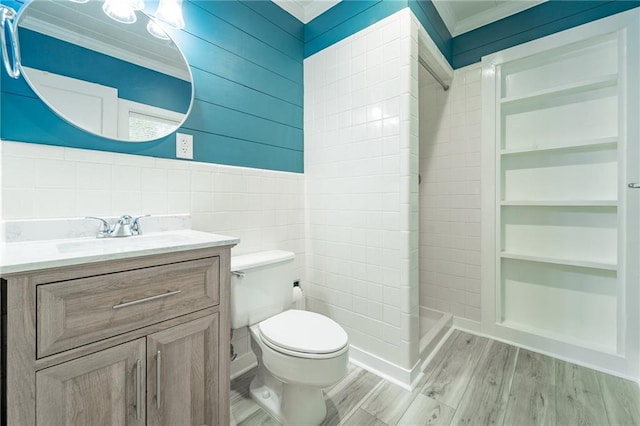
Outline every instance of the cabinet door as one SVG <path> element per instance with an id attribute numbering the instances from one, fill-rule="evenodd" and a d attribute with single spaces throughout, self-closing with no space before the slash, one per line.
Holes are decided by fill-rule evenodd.
<path id="1" fill-rule="evenodd" d="M 145 406 L 144 389 L 146 354 L 143 338 L 86 356 L 36 372 L 36 421 L 38 426 L 49 425 L 53 426 L 72 425 L 84 426 L 89 425 L 145 425 Z"/>
<path id="2" fill-rule="evenodd" d="M 147 401 L 149 425 L 210 425 L 218 425 L 219 410 L 218 355 L 219 348 L 218 339 L 219 317 L 217 313 L 147 336 Z"/>

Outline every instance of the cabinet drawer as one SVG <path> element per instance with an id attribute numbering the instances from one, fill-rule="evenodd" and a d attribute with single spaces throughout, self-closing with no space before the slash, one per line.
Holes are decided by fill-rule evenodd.
<path id="1" fill-rule="evenodd" d="M 39 358 L 93 342 L 219 304 L 220 264 L 218 256 L 201 259 L 65 281 L 37 286 L 37 354 Z"/>

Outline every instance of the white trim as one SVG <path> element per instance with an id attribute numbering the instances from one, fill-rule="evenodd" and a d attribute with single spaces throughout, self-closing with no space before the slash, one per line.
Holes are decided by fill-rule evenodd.
<path id="1" fill-rule="evenodd" d="M 183 124 L 186 119 L 186 114 L 133 101 L 125 99 L 118 98 L 118 120 L 117 137 L 132 142 L 138 142 L 130 139 L 129 119 L 130 113 L 134 113 L 154 118 L 171 123 L 177 129 Z"/>
<path id="2" fill-rule="evenodd" d="M 373 373 L 382 378 L 400 386 L 410 392 L 422 375 L 421 367 L 421 363 L 417 362 L 411 370 L 408 370 L 352 345 L 350 345 L 349 353 L 350 361 L 354 364 Z"/>
<path id="3" fill-rule="evenodd" d="M 233 380 L 257 366 L 257 359 L 252 351 L 250 351 L 236 358 L 231 364 L 230 374 L 231 380 Z"/>
<path id="4" fill-rule="evenodd" d="M 453 79 L 453 69 L 442 53 L 420 22 L 411 11 L 413 20 L 418 23 L 418 41 L 419 57 L 422 58 L 442 81 L 450 85 Z"/>
<path id="5" fill-rule="evenodd" d="M 481 333 L 482 328 L 480 322 L 475 321 L 460 317 L 454 315 L 453 322 L 453 327 L 451 328 L 469 332 L 475 334 Z"/>
<path id="6" fill-rule="evenodd" d="M 437 354 L 441 349 L 445 342 L 448 340 L 455 330 L 460 330 L 452 325 L 446 331 L 440 338 L 435 346 L 428 355 L 422 362 L 420 372 L 421 370 L 421 378 L 429 364 L 430 364 Z"/>
<path id="7" fill-rule="evenodd" d="M 548 333 L 512 328 L 502 321 L 497 287 L 501 280 L 498 264 L 500 235 L 499 212 L 500 198 L 496 192 L 500 185 L 500 174 L 495 134 L 500 127 L 500 115 L 497 111 L 496 99 L 500 99 L 501 64 L 538 54 L 611 33 L 626 34 L 626 41 L 629 45 L 625 57 L 629 64 L 619 62 L 619 71 L 622 111 L 626 110 L 630 120 L 619 131 L 619 179 L 624 179 L 625 167 L 637 162 L 638 151 L 637 142 L 640 131 L 637 121 L 630 119 L 638 116 L 638 104 L 630 101 L 637 98 L 639 84 L 637 78 L 640 62 L 637 50 L 639 11 L 635 9 L 625 12 L 489 55 L 482 59 L 483 72 L 482 93 L 482 147 L 481 151 L 482 177 L 481 260 L 482 290 L 481 332 L 496 339 L 552 356 L 617 376 L 639 380 L 640 364 L 638 350 L 640 336 L 637 330 L 640 322 L 637 309 L 640 290 L 638 286 L 637 251 L 629 261 L 624 261 L 627 248 L 635 250 L 638 244 L 638 224 L 631 221 L 625 229 L 625 213 L 628 218 L 637 217 L 637 196 L 626 189 L 626 181 L 619 181 L 618 208 L 622 213 L 619 217 L 619 256 L 618 275 L 624 278 L 624 289 L 618 288 L 618 322 L 617 350 L 613 353 L 563 339 Z M 629 170 L 629 180 L 639 179 L 638 171 Z M 623 47 L 624 36 L 617 42 Z M 630 241 L 623 248 L 625 237 Z M 456 318 L 454 326 L 459 324 Z"/>
<path id="8" fill-rule="evenodd" d="M 560 355 L 557 353 L 543 350 L 538 347 L 535 347 L 524 344 L 508 339 L 495 336 L 495 335 L 480 331 L 474 331 L 460 327 L 454 325 L 454 329 L 493 340 L 519 348 L 551 357 L 552 358 L 588 368 L 597 371 L 635 382 L 640 382 L 634 377 L 627 375 L 616 370 L 605 368 L 598 364 L 593 364 L 588 362 L 584 362 L 570 356 Z"/>
<path id="9" fill-rule="evenodd" d="M 507 17 L 518 13 L 545 2 L 547 0 L 528 0 L 509 2 L 496 3 L 491 7 L 485 10 L 467 17 L 459 19 L 451 6 L 451 0 L 434 0 L 433 4 L 452 36 L 454 37 Z"/>
<path id="10" fill-rule="evenodd" d="M 118 102 L 118 88 L 107 86 L 24 66 L 21 66 L 23 76 L 31 88 L 44 103 L 56 114 L 72 125 L 90 133 L 109 138 L 117 138 Z M 87 104 L 77 101 L 91 99 L 91 109 L 87 111 Z"/>
<path id="11" fill-rule="evenodd" d="M 499 5 L 463 19 L 456 22 L 455 26 L 451 32 L 453 37 L 462 34 L 521 12 L 545 2 L 547 0 L 526 0 L 528 1 L 503 2 Z"/>

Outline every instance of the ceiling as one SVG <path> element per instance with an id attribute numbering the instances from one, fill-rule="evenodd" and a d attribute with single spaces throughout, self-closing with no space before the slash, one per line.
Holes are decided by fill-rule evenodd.
<path id="1" fill-rule="evenodd" d="M 342 0 L 272 0 L 277 4 L 292 15 L 305 24 L 321 14 L 341 1 Z"/>
<path id="2" fill-rule="evenodd" d="M 140 18 L 133 24 L 120 24 L 103 13 L 101 3 L 93 1 L 79 3 L 70 1 L 64 2 L 56 0 L 41 0 L 32 2 L 21 12 L 18 27 L 22 27 L 107 55 L 191 82 L 190 71 L 181 52 L 171 40 L 161 40 L 150 35 L 147 30 L 148 18 L 138 14 Z"/>
<path id="3" fill-rule="evenodd" d="M 546 0 L 433 0 L 433 3 L 452 36 L 456 36 L 532 7 Z M 302 22 L 307 23 L 341 1 L 339 0 L 272 0 L 277 4 Z"/>
<path id="4" fill-rule="evenodd" d="M 452 36 L 456 36 L 509 16 L 544 2 L 546 0 L 433 0 L 433 3 Z"/>

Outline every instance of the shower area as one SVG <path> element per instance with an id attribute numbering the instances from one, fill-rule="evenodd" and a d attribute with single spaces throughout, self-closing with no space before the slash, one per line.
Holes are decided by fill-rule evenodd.
<path id="1" fill-rule="evenodd" d="M 451 72 L 441 66 L 440 70 L 421 44 L 418 66 L 418 199 L 419 213 L 418 224 L 419 304 L 418 309 L 420 340 L 419 345 L 419 360 L 426 360 L 453 325 L 453 317 L 476 322 L 480 320 L 480 95 L 480 67 L 475 65 Z"/>
<path id="2" fill-rule="evenodd" d="M 346 39 L 305 59 L 305 128 L 306 234 L 304 287 L 308 309 L 327 315 L 341 324 L 349 335 L 351 360 L 407 388 L 419 380 L 423 365 L 459 317 L 476 324 L 479 318 L 479 136 L 480 75 L 466 69 L 455 73 L 408 7 Z M 447 92 L 423 66 L 427 65 L 450 88 Z M 476 104 L 478 109 L 471 115 L 466 111 Z M 475 130 L 478 138 L 467 138 Z"/>

